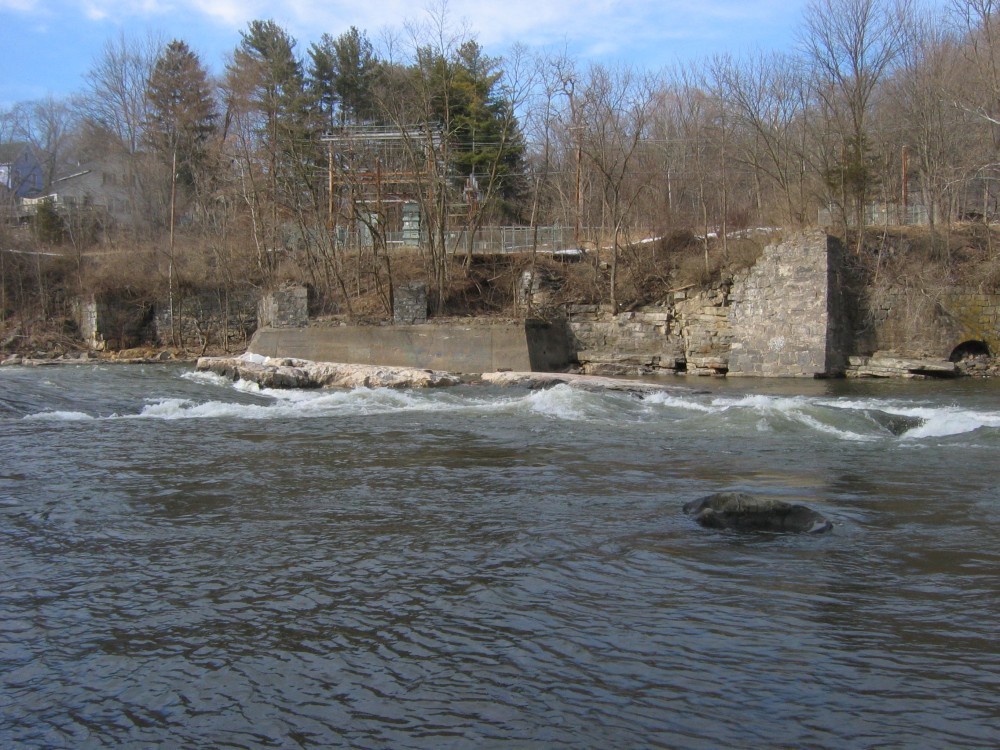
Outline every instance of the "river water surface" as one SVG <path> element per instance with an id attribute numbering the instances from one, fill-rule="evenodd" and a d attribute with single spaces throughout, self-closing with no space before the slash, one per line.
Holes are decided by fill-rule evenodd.
<path id="1" fill-rule="evenodd" d="M 1000 467 L 1000 384 L 993 382 L 870 383 L 677 380 L 677 391 L 644 397 L 556 388 L 533 391 L 467 386 L 447 390 L 263 392 L 167 365 L 0 369 L 0 746 L 7 748 L 185 747 L 518 748 L 996 748 L 1000 742 Z M 832 532 L 821 536 L 742 534 L 701 529 L 680 511 L 685 502 L 725 488 L 809 504 L 836 523 Z"/>

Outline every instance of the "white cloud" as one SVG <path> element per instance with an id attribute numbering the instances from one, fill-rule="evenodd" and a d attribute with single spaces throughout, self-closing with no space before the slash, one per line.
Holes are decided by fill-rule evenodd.
<path id="1" fill-rule="evenodd" d="M 68 11 L 75 6 L 78 12 L 93 20 L 147 20 L 151 22 L 180 18 L 195 24 L 201 17 L 232 33 L 241 30 L 253 18 L 272 18 L 299 39 L 312 40 L 325 32 L 337 35 L 353 24 L 374 38 L 383 28 L 401 28 L 405 22 L 432 24 L 443 8 L 452 27 L 459 28 L 464 24 L 486 46 L 504 46 L 520 40 L 530 45 L 557 45 L 567 41 L 607 50 L 627 48 L 632 42 L 710 34 L 716 24 L 773 17 L 783 9 L 787 15 L 789 3 L 776 0 L 707 0 L 694 4 L 687 0 L 505 0 L 496 3 L 479 0 L 430 0 L 423 4 L 399 0 L 331 0 L 319 3 L 314 0 L 288 0 L 279 3 L 260 0 L 61 0 L 0 0 L 0 8 L 26 13 L 43 10 L 58 14 L 60 5 Z"/>
<path id="2" fill-rule="evenodd" d="M 95 21 L 103 21 L 108 17 L 109 13 L 108 9 L 99 3 L 88 3 L 83 4 L 83 14 L 88 20 Z"/>
<path id="3" fill-rule="evenodd" d="M 479 40 L 490 54 L 501 54 L 512 44 L 567 52 L 581 60 L 626 61 L 651 68 L 687 54 L 753 45 L 756 36 L 776 35 L 775 29 L 790 28 L 789 19 L 806 0 L 702 0 L 697 4 L 684 0 L 431 0 L 289 0 L 272 2 L 257 0 L 0 0 L 0 13 L 47 24 L 64 28 L 88 20 L 93 23 L 92 33 L 107 33 L 104 27 L 156 30 L 188 40 L 208 52 L 208 59 L 219 57 L 239 44 L 239 33 L 253 19 L 273 19 L 299 41 L 299 55 L 325 32 L 337 37 L 352 25 L 364 31 L 378 47 L 387 28 L 398 33 L 401 54 L 405 54 L 410 30 L 414 25 L 431 31 L 443 12 L 452 32 L 465 32 Z"/>

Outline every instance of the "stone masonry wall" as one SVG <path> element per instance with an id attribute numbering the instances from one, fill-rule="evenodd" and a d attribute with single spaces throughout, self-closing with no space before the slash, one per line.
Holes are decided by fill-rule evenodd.
<path id="1" fill-rule="evenodd" d="M 729 316 L 733 336 L 729 360 L 729 374 L 739 376 L 785 377 L 812 377 L 838 374 L 843 371 L 846 352 L 831 351 L 831 345 L 839 336 L 831 336 L 831 331 L 844 331 L 839 322 L 837 289 L 831 291 L 830 238 L 822 231 L 791 235 L 783 242 L 768 247 L 757 264 L 733 283 Z"/>
<path id="2" fill-rule="evenodd" d="M 161 344 L 188 347 L 220 346 L 228 350 L 237 350 L 245 347 L 256 327 L 259 304 L 257 293 L 250 291 L 229 291 L 215 290 L 192 294 L 178 295 L 171 305 L 169 300 L 157 300 L 155 304 L 155 337 Z"/>
<path id="3" fill-rule="evenodd" d="M 260 327 L 281 328 L 295 328 L 308 326 L 308 291 L 304 286 L 296 285 L 289 285 L 272 291 L 262 297 L 259 302 L 257 316 Z"/>
<path id="4" fill-rule="evenodd" d="M 732 333 L 728 317 L 728 285 L 719 284 L 710 289 L 674 292 L 664 305 L 647 307 L 615 315 L 606 306 L 580 305 L 569 307 L 568 324 L 571 342 L 584 373 L 605 375 L 625 375 L 687 372 L 693 374 L 721 374 L 726 372 Z"/>
<path id="5" fill-rule="evenodd" d="M 733 336 L 733 328 L 729 319 L 730 287 L 724 284 L 718 284 L 711 288 L 694 292 L 682 292 L 674 294 L 674 304 L 685 346 L 686 371 L 690 374 L 702 375 L 723 374 L 729 370 L 729 360 Z"/>
<path id="6" fill-rule="evenodd" d="M 393 293 L 393 320 L 395 324 L 408 325 L 427 323 L 428 296 L 426 283 L 412 283 L 412 284 L 396 286 Z"/>
<path id="7" fill-rule="evenodd" d="M 1000 295 L 986 293 L 972 289 L 952 289 L 942 299 L 940 316 L 948 324 L 941 327 L 951 334 L 951 338 L 938 348 L 941 356 L 950 356 L 952 349 L 967 341 L 981 341 L 986 344 L 994 357 L 1000 356 Z"/>
<path id="8" fill-rule="evenodd" d="M 146 299 L 127 295 L 100 294 L 78 301 L 75 308 L 76 320 L 84 340 L 90 349 L 97 350 L 130 348 L 141 345 L 155 338 L 155 334 L 150 323 L 154 305 Z"/>
<path id="9" fill-rule="evenodd" d="M 855 353 L 869 354 L 875 351 L 893 351 L 909 356 L 925 356 L 949 359 L 956 346 L 969 341 L 983 342 L 994 356 L 1000 354 L 1000 295 L 985 293 L 975 289 L 951 288 L 942 293 L 933 294 L 921 289 L 910 289 L 899 287 L 881 291 L 876 299 L 867 299 L 870 328 L 866 350 Z"/>
<path id="10" fill-rule="evenodd" d="M 594 305 L 573 305 L 568 310 L 567 324 L 570 347 L 574 350 L 584 372 L 588 374 L 611 375 L 649 374 L 661 371 L 675 372 L 685 366 L 684 342 L 679 330 L 679 324 L 669 307 L 646 308 L 617 315 L 612 314 L 609 307 Z"/>

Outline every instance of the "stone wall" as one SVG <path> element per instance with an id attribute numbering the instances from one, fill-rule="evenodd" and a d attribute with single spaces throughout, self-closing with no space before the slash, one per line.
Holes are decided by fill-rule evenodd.
<path id="1" fill-rule="evenodd" d="M 427 287 L 425 283 L 413 283 L 396 286 L 393 292 L 393 323 L 404 325 L 411 325 L 427 323 L 428 300 Z"/>
<path id="2" fill-rule="evenodd" d="M 911 356 L 949 358 L 958 346 L 969 341 L 983 342 L 994 356 L 1000 353 L 1000 295 L 985 293 L 975 289 L 951 288 L 938 292 L 900 287 L 872 290 L 867 305 L 869 328 L 865 349 L 899 352 Z M 867 355 L 871 351 L 858 351 Z"/>
<path id="3" fill-rule="evenodd" d="M 107 343 L 105 332 L 100 327 L 102 317 L 99 305 L 95 298 L 80 300 L 75 307 L 76 321 L 87 347 L 92 350 L 104 350 Z"/>
<path id="4" fill-rule="evenodd" d="M 583 371 L 604 374 L 631 374 L 669 371 L 696 374 L 731 374 L 737 376 L 785 377 L 811 377 L 843 374 L 853 345 L 853 327 L 847 311 L 845 269 L 841 245 L 821 231 L 791 235 L 785 241 L 768 247 L 756 265 L 728 282 L 718 282 L 708 289 L 692 288 L 673 292 L 662 306 L 613 315 L 607 309 L 571 307 L 568 323 Z"/>
<path id="5" fill-rule="evenodd" d="M 202 348 L 207 345 L 217 345 L 230 350 L 240 350 L 244 348 L 256 327 L 257 298 L 254 292 L 228 292 L 216 290 L 208 292 L 179 294 L 172 299 L 153 300 L 123 292 L 101 294 L 80 300 L 76 305 L 76 320 L 86 345 L 93 350 L 116 350 L 160 344 Z"/>
<path id="6" fill-rule="evenodd" d="M 690 374 L 705 375 L 724 374 L 728 372 L 730 355 L 733 339 L 733 327 L 729 317 L 731 289 L 729 285 L 718 284 L 708 289 L 675 293 L 674 304 L 685 346 L 686 371 Z"/>
<path id="7" fill-rule="evenodd" d="M 568 310 L 567 326 L 570 332 L 570 341 L 577 351 L 577 358 L 584 373 L 605 375 L 668 374 L 680 372 L 695 374 L 723 374 L 727 371 L 732 332 L 728 316 L 728 285 L 719 283 L 708 289 L 673 292 L 665 303 L 614 315 L 607 306 L 585 305 L 571 306 Z"/>
<path id="8" fill-rule="evenodd" d="M 841 250 L 838 243 L 823 231 L 791 235 L 780 243 L 768 246 L 760 260 L 747 272 L 733 281 L 729 318 L 732 328 L 732 340 L 727 373 L 738 376 L 789 377 L 816 377 L 842 374 L 846 366 L 848 325 L 843 319 L 844 315 L 839 266 Z"/>
<path id="9" fill-rule="evenodd" d="M 576 353 L 576 358 L 585 373 L 601 375 L 621 375 L 652 374 L 664 371 L 671 372 L 685 369 L 684 341 L 679 329 L 679 325 L 670 306 L 646 308 L 617 315 L 612 314 L 609 307 L 594 305 L 575 305 L 568 308 L 566 321 L 570 346 Z"/>
<path id="10" fill-rule="evenodd" d="M 308 291 L 303 285 L 289 285 L 273 290 L 262 297 L 258 305 L 257 318 L 260 327 L 284 328 L 304 327 L 308 324 Z"/>
<path id="11" fill-rule="evenodd" d="M 203 348 L 210 345 L 220 346 L 228 351 L 243 349 L 257 326 L 258 300 L 257 294 L 251 291 L 238 292 L 234 291 L 214 290 L 194 294 L 178 295 L 173 301 L 161 299 L 155 303 L 155 338 L 163 345 L 173 345 L 188 348 Z"/>
<path id="12" fill-rule="evenodd" d="M 75 317 L 82 336 L 88 348 L 98 351 L 107 349 L 111 350 L 135 347 L 146 343 L 155 338 L 155 330 L 152 325 L 153 304 L 147 300 L 130 295 L 99 294 L 80 300 L 75 307 Z"/>
<path id="13" fill-rule="evenodd" d="M 436 325 L 408 328 L 394 334 L 385 329 L 348 327 L 333 336 L 340 344 L 316 342 L 328 334 L 302 333 L 311 343 L 291 341 L 286 334 L 276 352 L 311 359 L 430 366 L 467 371 L 528 368 L 538 371 L 560 369 L 575 362 L 587 374 L 624 375 L 687 373 L 771 377 L 811 377 L 840 375 L 848 370 L 848 357 L 868 359 L 877 351 L 885 356 L 948 358 L 961 343 L 982 342 L 994 356 L 1000 349 L 1000 296 L 956 288 L 933 295 L 918 289 L 876 289 L 857 278 L 841 244 L 821 231 L 796 233 L 767 248 L 753 267 L 711 287 L 674 290 L 660 304 L 615 314 L 604 305 L 572 305 L 565 309 L 565 320 L 548 326 L 503 332 L 498 328 Z M 395 290 L 394 320 L 399 324 L 426 322 L 426 287 L 420 284 Z M 555 281 L 541 274 L 524 274 L 517 290 L 521 307 L 541 305 Z M 305 325 L 305 292 L 275 305 L 295 309 L 299 325 Z"/>
<path id="14" fill-rule="evenodd" d="M 939 345 L 935 353 L 945 356 L 950 356 L 955 347 L 967 341 L 982 341 L 994 356 L 1000 355 L 1000 294 L 990 294 L 972 289 L 952 289 L 945 293 L 941 302 L 939 317 L 941 321 L 941 328 L 950 334 L 950 338 Z"/>
<path id="15" fill-rule="evenodd" d="M 791 234 L 782 242 L 767 247 L 756 265 L 727 282 L 708 289 L 691 289 L 673 292 L 662 306 L 613 315 L 607 307 L 577 306 L 568 309 L 568 327 L 583 371 L 596 374 L 648 374 L 664 372 L 770 377 L 828 377 L 847 373 L 850 359 L 867 360 L 879 352 L 880 362 L 893 357 L 909 363 L 904 372 L 932 368 L 944 372 L 939 361 L 955 357 L 964 350 L 971 354 L 968 361 L 983 371 L 996 371 L 1000 349 L 1000 296 L 973 289 L 950 288 L 936 292 L 910 288 L 876 289 L 857 274 L 840 242 L 820 231 Z M 910 359 L 928 359 L 916 367 Z"/>

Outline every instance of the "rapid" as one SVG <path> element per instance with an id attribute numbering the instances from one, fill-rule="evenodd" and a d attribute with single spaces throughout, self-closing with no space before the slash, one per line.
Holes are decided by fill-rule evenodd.
<path id="1" fill-rule="evenodd" d="M 608 748 L 613 747 L 994 748 L 1000 736 L 1000 524 L 1000 384 L 994 381 L 907 382 L 708 380 L 678 378 L 670 391 L 644 396 L 556 387 L 534 391 L 474 386 L 430 390 L 270 391 L 167 364 L 0 368 L 0 746 L 14 748 L 186 747 L 249 748 Z M 680 511 L 685 501 L 728 488 L 808 504 L 835 523 L 825 535 L 742 534 L 702 529 Z"/>

